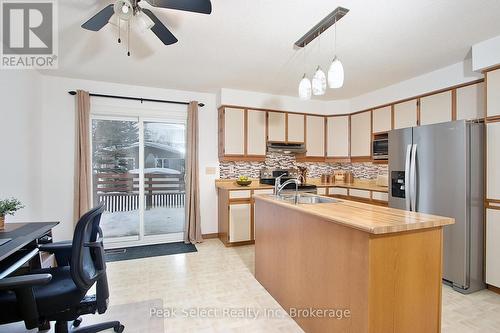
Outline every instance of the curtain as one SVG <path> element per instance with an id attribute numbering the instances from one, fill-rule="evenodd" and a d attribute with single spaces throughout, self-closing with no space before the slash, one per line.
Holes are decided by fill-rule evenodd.
<path id="1" fill-rule="evenodd" d="M 189 103 L 188 109 L 187 126 L 187 137 L 186 141 L 187 145 L 186 160 L 186 173 L 185 177 L 186 197 L 186 214 L 185 235 L 184 237 L 185 243 L 197 243 L 203 241 L 201 230 L 200 201 L 199 184 L 199 179 L 198 172 L 199 168 L 198 153 L 198 102 L 194 101 Z"/>
<path id="2" fill-rule="evenodd" d="M 90 96 L 88 92 L 80 90 L 78 90 L 76 96 L 76 137 L 75 170 L 74 221 L 75 225 L 80 217 L 90 209 L 91 196 L 90 182 L 91 184 L 90 147 L 90 129 L 89 125 L 90 121 Z"/>

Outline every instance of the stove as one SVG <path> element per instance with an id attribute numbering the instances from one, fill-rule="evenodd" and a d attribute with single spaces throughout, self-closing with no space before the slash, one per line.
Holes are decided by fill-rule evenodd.
<path id="1" fill-rule="evenodd" d="M 285 175 L 281 179 L 281 185 L 285 182 L 290 179 L 295 179 L 299 176 L 299 171 L 295 169 L 278 169 L 264 168 L 260 170 L 260 183 L 275 186 L 276 178 L 282 175 Z M 317 186 L 315 185 L 305 183 L 299 185 L 298 188 L 299 192 L 316 193 L 317 191 Z M 292 183 L 285 186 L 284 191 L 291 190 L 295 191 L 295 184 Z"/>

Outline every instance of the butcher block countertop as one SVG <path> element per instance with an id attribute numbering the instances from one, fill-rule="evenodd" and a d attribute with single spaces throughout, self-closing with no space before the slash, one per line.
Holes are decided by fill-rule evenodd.
<path id="1" fill-rule="evenodd" d="M 256 195 L 255 199 L 273 203 L 294 210 L 321 218 L 338 224 L 356 229 L 372 234 L 385 234 L 424 229 L 449 225 L 455 223 L 453 218 L 444 217 L 407 211 L 361 203 L 347 200 L 339 199 L 334 203 L 306 204 L 293 204 L 285 201 L 277 200 L 272 196 L 268 195 Z"/>
<path id="2" fill-rule="evenodd" d="M 372 191 L 388 193 L 388 187 L 377 186 L 375 181 L 371 180 L 367 180 L 355 179 L 354 183 L 345 183 L 341 182 L 331 183 L 322 183 L 319 178 L 308 178 L 306 183 L 309 184 L 315 185 L 319 187 L 338 187 Z M 215 182 L 216 187 L 219 188 L 229 190 L 248 190 L 271 189 L 274 187 L 270 185 L 260 184 L 258 179 L 252 179 L 252 183 L 248 186 L 239 186 L 234 179 L 220 179 Z"/>

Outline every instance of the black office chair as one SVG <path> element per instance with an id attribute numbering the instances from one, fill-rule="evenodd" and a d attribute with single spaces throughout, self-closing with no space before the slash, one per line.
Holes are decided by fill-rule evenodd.
<path id="1" fill-rule="evenodd" d="M 80 316 L 85 314 L 104 313 L 107 308 L 109 295 L 102 237 L 102 231 L 99 226 L 101 216 L 105 207 L 101 205 L 83 215 L 76 226 L 72 243 L 48 244 L 40 248 L 45 251 L 49 250 L 62 260 L 68 259 L 67 263 L 61 262 L 57 268 L 43 269 L 35 271 L 31 274 L 0 279 L 0 325 L 24 320 L 27 330 L 42 326 L 50 321 L 56 321 L 55 328 L 56 333 L 78 332 L 83 333 L 93 333 L 113 328 L 115 332 L 123 332 L 124 326 L 118 321 L 105 322 L 85 327 L 78 327 L 81 322 Z M 87 292 L 96 282 L 96 295 L 86 296 Z"/>

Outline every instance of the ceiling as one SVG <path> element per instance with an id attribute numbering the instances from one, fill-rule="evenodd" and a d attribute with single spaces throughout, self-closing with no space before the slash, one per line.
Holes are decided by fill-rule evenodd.
<path id="1" fill-rule="evenodd" d="M 310 76 L 319 63 L 326 71 L 333 56 L 333 29 L 330 29 L 303 51 L 294 49 L 293 43 L 313 26 L 339 5 L 351 10 L 338 24 L 337 39 L 338 55 L 344 64 L 346 79 L 344 87 L 327 93 L 322 99 L 329 100 L 350 98 L 461 61 L 470 55 L 470 45 L 500 34 L 500 0 L 379 0 L 375 1 L 359 0 L 212 0 L 213 10 L 212 15 L 206 15 L 154 8 L 154 12 L 179 40 L 177 44 L 165 46 L 149 31 L 142 33 L 132 30 L 131 57 L 127 57 L 125 43 L 117 44 L 117 28 L 109 24 L 98 33 L 80 29 L 81 24 L 112 1 L 108 0 L 66 0 L 59 2 L 59 70 L 45 71 L 45 74 L 147 86 L 207 92 L 217 92 L 221 87 L 293 96 L 297 94 L 298 83 L 305 69 Z M 142 1 L 142 7 L 151 7 Z"/>

